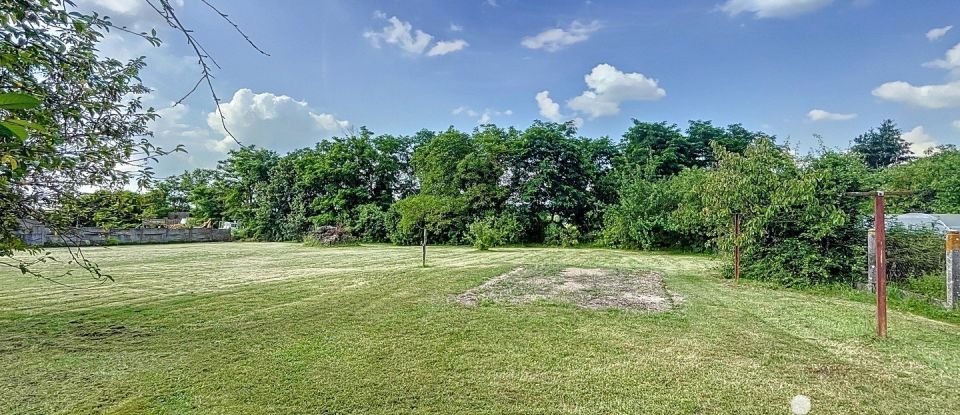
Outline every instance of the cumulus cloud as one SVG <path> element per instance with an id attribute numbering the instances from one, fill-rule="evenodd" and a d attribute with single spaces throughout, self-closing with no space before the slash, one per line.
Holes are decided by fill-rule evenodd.
<path id="1" fill-rule="evenodd" d="M 884 100 L 903 103 L 926 108 L 935 109 L 960 106 L 960 80 L 943 84 L 939 84 L 915 86 L 905 81 L 897 81 L 884 83 L 872 91 L 873 95 Z"/>
<path id="2" fill-rule="evenodd" d="M 549 95 L 549 91 L 545 90 L 536 94 L 535 99 L 537 103 L 540 115 L 549 121 L 556 122 L 565 122 L 570 121 L 578 128 L 583 125 L 584 120 L 580 117 L 571 117 L 561 114 L 560 109 L 560 105 L 554 101 Z"/>
<path id="3" fill-rule="evenodd" d="M 331 114 L 317 112 L 304 101 L 300 101 L 285 95 L 277 95 L 269 92 L 255 93 L 249 89 L 244 88 L 239 90 L 229 99 L 220 105 L 226 120 L 227 128 L 245 145 L 255 145 L 282 151 L 286 151 L 311 145 L 324 138 L 342 134 L 350 128 L 350 123 Z M 234 140 L 226 134 L 219 115 L 214 111 L 207 114 L 206 125 L 218 135 L 209 143 L 212 149 L 224 152 L 235 146 Z"/>
<path id="4" fill-rule="evenodd" d="M 924 63 L 923 65 L 926 67 L 950 70 L 960 70 L 960 43 L 959 43 L 947 51 L 944 58 Z"/>
<path id="5" fill-rule="evenodd" d="M 752 13 L 755 18 L 788 18 L 812 12 L 820 9 L 832 3 L 833 0 L 728 0 L 718 7 L 719 10 L 731 16 L 735 16 L 744 13 Z"/>
<path id="6" fill-rule="evenodd" d="M 373 13 L 373 17 L 376 19 L 387 19 L 387 17 L 386 13 L 380 10 L 375 10 Z"/>
<path id="7" fill-rule="evenodd" d="M 925 35 L 928 40 L 932 42 L 937 40 L 941 38 L 947 34 L 953 27 L 952 25 L 948 25 L 948 26 L 937 28 L 930 29 Z"/>
<path id="8" fill-rule="evenodd" d="M 856 118 L 858 114 L 852 113 L 834 113 L 830 112 L 820 109 L 811 109 L 807 114 L 808 119 L 812 121 L 837 121 L 848 120 Z"/>
<path id="9" fill-rule="evenodd" d="M 554 28 L 545 30 L 533 36 L 529 36 L 522 39 L 521 44 L 525 47 L 531 49 L 543 49 L 550 52 L 554 52 L 573 44 L 579 43 L 588 40 L 590 35 L 601 28 L 600 22 L 595 21 L 585 24 L 575 20 L 566 28 Z"/>
<path id="10" fill-rule="evenodd" d="M 658 81 L 647 77 L 641 73 L 625 73 L 608 64 L 598 64 L 590 73 L 585 76 L 585 82 L 589 88 L 580 95 L 568 101 L 567 106 L 571 109 L 586 114 L 591 118 L 613 115 L 619 113 L 621 102 L 630 101 L 659 100 L 666 95 L 665 90 L 658 85 Z"/>
<path id="11" fill-rule="evenodd" d="M 468 46 L 466 41 L 459 39 L 447 41 L 437 41 L 428 52 L 427 48 L 435 37 L 419 29 L 414 30 L 410 23 L 401 20 L 395 16 L 387 18 L 388 24 L 379 31 L 367 31 L 363 35 L 376 48 L 380 48 L 383 43 L 393 45 L 412 55 L 423 55 L 425 51 L 427 56 L 440 56 L 461 50 Z"/>
<path id="12" fill-rule="evenodd" d="M 549 121 L 558 122 L 564 117 L 560 114 L 560 105 L 551 99 L 549 95 L 549 91 L 544 90 L 536 94 L 535 98 L 539 109 L 539 114 Z"/>
<path id="13" fill-rule="evenodd" d="M 450 23 L 449 30 L 455 32 L 459 32 L 463 31 L 463 27 L 454 23 Z"/>
<path id="14" fill-rule="evenodd" d="M 458 51 L 463 49 L 469 45 L 466 41 L 458 39 L 459 40 L 447 41 L 439 41 L 427 52 L 427 56 L 439 56 Z"/>
<path id="15" fill-rule="evenodd" d="M 925 131 L 923 126 L 918 126 L 902 134 L 902 138 L 910 144 L 910 150 L 916 155 L 921 156 L 933 151 L 937 147 L 938 143 L 937 140 Z"/>

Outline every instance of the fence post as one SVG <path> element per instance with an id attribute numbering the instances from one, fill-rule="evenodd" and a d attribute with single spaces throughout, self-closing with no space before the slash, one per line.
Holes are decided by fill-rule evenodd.
<path id="1" fill-rule="evenodd" d="M 946 239 L 946 275 L 947 291 L 946 299 L 948 308 L 955 308 L 960 306 L 960 231 L 948 231 Z"/>
<path id="2" fill-rule="evenodd" d="M 877 275 L 876 258 L 876 233 L 874 229 L 869 229 L 867 236 L 868 281 L 868 290 L 872 293 L 876 291 L 876 279 Z"/>

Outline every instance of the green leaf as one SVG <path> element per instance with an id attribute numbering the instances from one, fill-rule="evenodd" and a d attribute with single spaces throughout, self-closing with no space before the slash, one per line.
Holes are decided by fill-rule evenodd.
<path id="1" fill-rule="evenodd" d="M 16 137 L 24 141 L 27 137 L 27 131 L 24 127 L 11 123 L 8 121 L 0 121 L 0 135 L 11 137 Z"/>
<path id="2" fill-rule="evenodd" d="M 0 93 L 0 109 L 10 110 L 19 109 L 29 109 L 38 106 L 41 102 L 35 97 L 30 95 L 17 93 Z"/>
<path id="3" fill-rule="evenodd" d="M 13 124 L 24 127 L 24 128 L 40 132 L 44 132 L 45 128 L 42 126 L 28 121 L 17 119 L 9 119 L 4 121 L 4 122 Z"/>

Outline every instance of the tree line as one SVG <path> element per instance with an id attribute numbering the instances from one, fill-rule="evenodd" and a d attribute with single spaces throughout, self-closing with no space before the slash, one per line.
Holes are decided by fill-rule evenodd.
<path id="1" fill-rule="evenodd" d="M 364 127 L 354 136 L 334 138 L 287 154 L 251 147 L 234 150 L 214 169 L 198 169 L 160 181 L 143 193 L 101 191 L 76 199 L 82 206 L 63 206 L 62 211 L 79 225 L 137 226 L 141 217 L 161 216 L 170 211 L 189 211 L 199 222 L 208 219 L 236 221 L 238 238 L 265 241 L 297 241 L 316 226 L 343 226 L 363 242 L 418 243 L 425 228 L 432 244 L 472 244 L 482 249 L 506 244 L 593 245 L 637 249 L 671 249 L 726 252 L 736 244 L 744 248 L 744 276 L 775 280 L 787 284 L 851 281 L 861 274 L 869 202 L 843 196 L 845 192 L 882 188 L 917 191 L 913 196 L 891 200 L 891 210 L 960 213 L 960 177 L 953 173 L 960 167 L 960 151 L 945 145 L 926 157 L 915 158 L 892 120 L 855 138 L 851 149 L 822 149 L 801 157 L 776 138 L 737 124 L 721 127 L 707 121 L 690 121 L 684 130 L 675 124 L 635 121 L 619 141 L 578 136 L 574 125 L 536 121 L 525 130 L 484 125 L 467 132 L 451 128 L 438 132 L 423 130 L 411 136 L 377 135 Z M 741 217 L 743 232 L 738 238 L 730 233 L 734 216 Z"/>

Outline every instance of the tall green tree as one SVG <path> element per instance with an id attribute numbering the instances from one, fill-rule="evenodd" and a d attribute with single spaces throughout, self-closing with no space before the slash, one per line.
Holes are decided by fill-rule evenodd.
<path id="1" fill-rule="evenodd" d="M 884 170 L 881 174 L 881 181 L 885 189 L 894 190 L 913 190 L 914 194 L 889 198 L 890 210 L 894 212 L 920 212 L 950 214 L 960 214 L 960 152 L 956 148 L 944 147 L 937 153 L 927 157 L 920 158 L 908 164 L 898 165 Z"/>
<path id="2" fill-rule="evenodd" d="M 43 1 L 7 1 L 0 3 L 0 23 L 5 39 L 0 45 L 0 96 L 28 96 L 36 99 L 38 105 L 20 106 L 0 105 L 0 117 L 6 127 L 0 131 L 0 245 L 0 256 L 7 257 L 2 263 L 29 273 L 28 263 L 11 257 L 14 252 L 29 249 L 16 236 L 21 220 L 33 220 L 56 225 L 50 216 L 57 207 L 79 197 L 85 188 L 118 188 L 133 180 L 145 185 L 153 176 L 144 163 L 168 152 L 150 143 L 148 125 L 157 115 L 152 109 L 143 107 L 141 97 L 150 91 L 140 82 L 139 73 L 144 66 L 144 58 L 123 61 L 101 56 L 97 47 L 112 23 L 98 15 L 77 13 L 66 0 Z M 98 268 L 78 256 L 74 260 L 100 277 Z M 153 43 L 159 42 L 154 35 L 143 33 L 142 37 Z M 24 121 L 13 128 L 9 126 L 11 120 Z"/>
<path id="3" fill-rule="evenodd" d="M 888 119 L 883 121 L 880 127 L 876 129 L 871 129 L 855 138 L 851 151 L 861 155 L 869 168 L 878 169 L 912 160 L 913 156 L 908 143 L 902 137 L 902 132 L 892 120 Z"/>
<path id="4" fill-rule="evenodd" d="M 531 227 L 527 230 L 528 236 L 536 240 L 540 239 L 546 226 L 553 221 L 555 215 L 563 222 L 582 227 L 586 224 L 591 207 L 595 205 L 594 195 L 590 193 L 591 170 L 588 157 L 584 157 L 582 152 L 583 148 L 576 137 L 576 129 L 570 124 L 546 123 L 538 121 L 520 134 L 511 174 L 511 182 L 514 190 L 513 201 L 524 215 Z"/>

